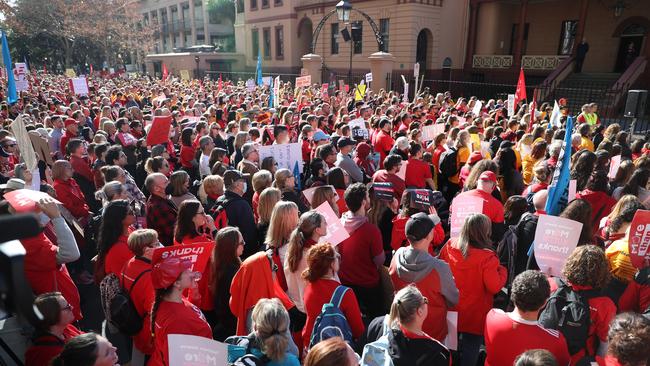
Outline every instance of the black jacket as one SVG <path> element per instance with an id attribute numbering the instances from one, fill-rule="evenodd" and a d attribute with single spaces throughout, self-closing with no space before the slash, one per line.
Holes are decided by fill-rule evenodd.
<path id="1" fill-rule="evenodd" d="M 217 200 L 217 205 L 222 205 L 225 209 L 228 221 L 228 225 L 238 227 L 243 237 L 245 244 L 243 255 L 243 260 L 259 250 L 258 241 L 257 230 L 252 209 L 246 200 L 237 194 L 231 191 L 225 191 L 224 195 Z"/>
<path id="2" fill-rule="evenodd" d="M 443 345 L 436 340 L 423 338 L 408 338 L 403 334 L 401 330 L 393 329 L 388 333 L 389 350 L 394 366 L 449 366 L 451 363 L 451 355 L 449 350 Z"/>
<path id="3" fill-rule="evenodd" d="M 282 193 L 282 199 L 283 201 L 287 201 L 295 203 L 298 207 L 299 213 L 302 214 L 308 211 L 309 207 L 303 202 L 300 195 L 294 191 L 288 191 Z"/>

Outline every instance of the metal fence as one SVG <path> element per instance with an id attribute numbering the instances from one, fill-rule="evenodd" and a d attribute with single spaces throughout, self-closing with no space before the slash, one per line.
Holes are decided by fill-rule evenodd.
<path id="1" fill-rule="evenodd" d="M 231 81 L 235 82 L 241 81 L 245 82 L 250 79 L 255 80 L 256 78 L 256 74 L 254 71 L 246 72 L 234 72 L 214 71 L 206 70 L 205 73 L 207 77 L 211 80 L 218 80 L 220 75 L 224 81 Z M 290 81 L 293 83 L 295 82 L 295 78 L 300 76 L 299 74 L 281 73 L 283 74 L 271 73 L 267 73 L 263 72 L 262 75 L 264 77 L 274 77 L 280 76 L 280 79 L 284 82 Z"/>

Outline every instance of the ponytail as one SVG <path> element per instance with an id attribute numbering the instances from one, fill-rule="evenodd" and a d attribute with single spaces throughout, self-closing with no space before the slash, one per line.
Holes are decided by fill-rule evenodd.
<path id="1" fill-rule="evenodd" d="M 164 297 L 171 292 L 172 286 L 161 289 L 155 289 L 155 297 L 150 314 L 151 321 L 150 324 L 150 328 L 152 339 L 155 338 L 155 317 L 161 302 L 162 302 Z"/>
<path id="2" fill-rule="evenodd" d="M 306 240 L 312 236 L 314 231 L 319 228 L 324 220 L 324 217 L 319 213 L 313 210 L 305 213 L 300 217 L 300 221 L 298 227 L 294 229 L 289 239 L 287 258 L 287 262 L 290 272 L 296 272 L 303 257 L 304 251 L 304 247 Z"/>

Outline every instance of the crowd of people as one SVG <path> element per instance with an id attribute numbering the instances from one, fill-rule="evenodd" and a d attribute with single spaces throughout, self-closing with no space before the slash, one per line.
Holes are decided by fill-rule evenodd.
<path id="1" fill-rule="evenodd" d="M 384 90 L 363 95 L 317 86 L 297 88 L 285 80 L 274 93 L 266 86 L 251 88 L 233 81 L 90 77 L 88 95 L 74 95 L 65 76 L 40 73 L 15 105 L 0 104 L 0 194 L 21 190 L 41 191 L 50 197 L 37 200 L 35 212 L 43 229 L 37 236 L 20 240 L 25 248 L 25 276 L 36 296 L 34 306 L 41 315 L 24 358 L 26 365 L 170 365 L 169 334 L 193 335 L 227 343 L 229 364 L 333 366 L 368 365 L 611 365 L 640 366 L 650 361 L 650 267 L 636 268 L 629 257 L 628 234 L 636 212 L 650 209 L 650 140 L 632 136 L 615 123 L 604 125 L 593 103 L 577 111 L 563 110 L 559 125 L 550 123 L 552 108 L 545 102 L 536 110 L 522 100 L 510 109 L 502 99 L 479 100 L 426 91 L 410 102 L 397 91 Z M 556 278 L 539 270 L 532 247 L 539 218 L 545 214 L 550 185 L 564 154 L 571 154 L 570 178 L 576 182 L 576 196 L 564 205 L 559 216 L 582 223 L 578 244 Z M 157 248 L 209 243 L 215 244 L 204 271 L 194 271 L 191 260 L 153 256 Z M 260 157 L 261 146 L 299 143 L 302 165 L 301 174 L 277 156 Z M 483 211 L 470 213 L 456 229 L 450 223 L 455 199 L 481 200 Z M 127 296 L 136 314 L 134 322 L 119 322 L 108 305 L 115 296 Z M 172 119 L 167 142 L 150 145 L 146 140 L 154 121 Z M 342 242 L 330 243 L 333 224 L 325 212 L 316 209 L 327 202 L 346 234 Z M 567 326 L 554 309 L 566 309 L 570 304 L 584 313 Z M 7 199 L 0 201 L 0 215 L 12 215 L 16 210 Z M 457 325 L 448 328 L 447 313 L 457 312 Z M 573 130 L 565 129 L 569 114 L 577 114 Z M 30 168 L 26 150 L 33 149 L 37 162 Z M 511 255 L 503 255 L 501 249 L 515 242 Z M 112 282 L 122 289 L 119 295 L 110 292 Z M 572 146 L 563 145 L 568 133 Z"/>

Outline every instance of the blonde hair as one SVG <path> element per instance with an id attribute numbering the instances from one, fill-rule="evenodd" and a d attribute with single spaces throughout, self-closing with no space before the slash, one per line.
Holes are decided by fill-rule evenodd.
<path id="1" fill-rule="evenodd" d="M 277 202 L 281 201 L 281 193 L 279 189 L 272 187 L 270 187 L 263 190 L 259 198 L 258 209 L 259 223 L 268 223 L 270 222 L 273 209 Z"/>
<path id="2" fill-rule="evenodd" d="M 641 202 L 636 196 L 629 194 L 621 196 L 617 202 L 612 209 L 611 213 L 607 217 L 608 221 L 612 221 L 621 214 L 625 207 L 629 206 L 633 202 Z"/>
<path id="3" fill-rule="evenodd" d="M 234 145 L 235 150 L 240 150 L 243 145 L 248 141 L 249 136 L 248 132 L 243 132 L 239 131 L 235 136 Z"/>
<path id="4" fill-rule="evenodd" d="M 292 172 L 289 169 L 283 168 L 282 169 L 278 169 L 275 174 L 275 181 L 273 182 L 273 186 L 279 189 L 283 192 L 286 190 L 293 190 L 294 187 L 286 187 L 286 182 L 289 178 L 293 176 Z"/>
<path id="5" fill-rule="evenodd" d="M 273 180 L 273 176 L 269 171 L 265 170 L 261 170 L 253 174 L 252 181 L 252 187 L 255 192 L 260 192 L 267 188 L 271 186 Z"/>
<path id="6" fill-rule="evenodd" d="M 144 249 L 151 246 L 154 242 L 158 241 L 158 235 L 156 231 L 152 229 L 139 229 L 132 232 L 129 236 L 127 242 L 129 248 L 136 256 L 140 256 L 144 254 Z"/>
<path id="7" fill-rule="evenodd" d="M 390 308 L 388 325 L 392 328 L 411 323 L 413 321 L 417 311 L 425 302 L 424 297 L 417 287 L 411 283 L 396 293 Z"/>
<path id="8" fill-rule="evenodd" d="M 297 227 L 298 221 L 298 208 L 295 203 L 288 201 L 279 201 L 273 209 L 270 219 L 270 224 L 266 236 L 265 242 L 269 247 L 279 248 L 285 244 L 289 239 L 292 231 Z"/>
<path id="9" fill-rule="evenodd" d="M 222 177 L 217 175 L 208 175 L 203 179 L 202 183 L 199 188 L 198 193 L 199 198 L 203 204 L 207 202 L 208 194 L 210 192 L 214 192 L 216 193 L 221 192 L 222 195 L 224 191 L 224 182 Z"/>
<path id="10" fill-rule="evenodd" d="M 284 359 L 289 343 L 287 334 L 289 323 L 289 315 L 281 302 L 276 298 L 269 299 L 267 298 L 261 298 L 252 310 L 252 321 L 257 338 L 261 345 L 261 351 L 269 358 L 274 361 L 279 361 Z"/>
<path id="11" fill-rule="evenodd" d="M 335 201 L 334 205 L 331 204 L 330 199 L 334 198 L 337 193 L 333 185 L 326 185 L 324 186 L 320 186 L 315 189 L 312 198 L 311 207 L 316 208 L 324 202 L 330 202 L 330 205 L 337 215 L 339 215 L 338 208 Z"/>
<path id="12" fill-rule="evenodd" d="M 490 237 L 491 233 L 491 221 L 486 215 L 478 213 L 480 214 L 472 214 L 466 218 L 461 229 L 457 244 L 464 258 L 468 257 L 470 247 L 482 249 L 483 248 L 491 248 L 491 241 Z"/>

